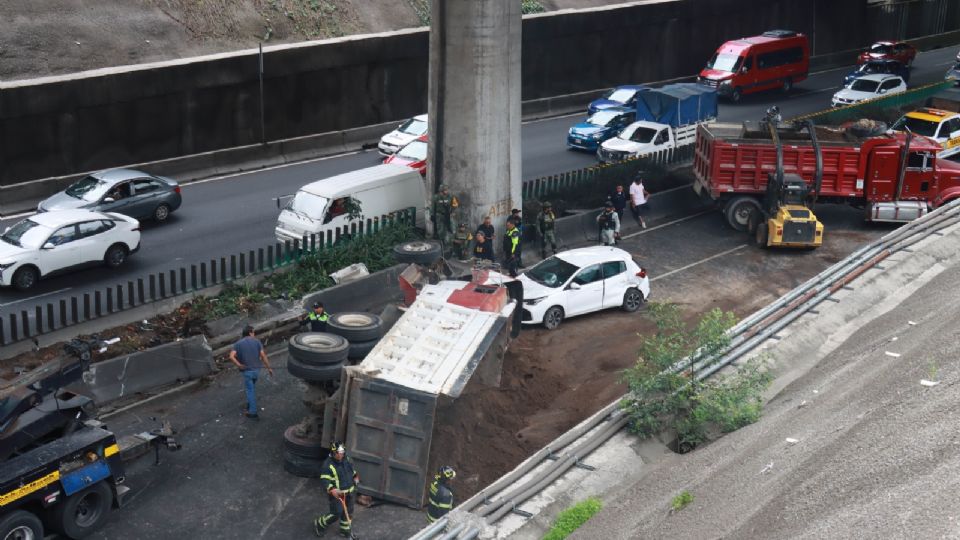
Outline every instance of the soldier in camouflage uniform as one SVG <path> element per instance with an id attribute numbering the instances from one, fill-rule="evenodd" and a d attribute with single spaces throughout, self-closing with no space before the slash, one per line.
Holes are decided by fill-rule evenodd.
<path id="1" fill-rule="evenodd" d="M 461 223 L 453 239 L 453 255 L 458 260 L 465 260 L 469 257 L 466 256 L 469 249 L 469 244 L 473 237 L 467 229 L 465 224 Z"/>
<path id="2" fill-rule="evenodd" d="M 556 216 L 554 213 L 551 202 L 545 201 L 542 205 L 542 209 L 537 218 L 537 231 L 541 238 L 541 254 L 542 258 L 546 258 L 547 245 L 549 241 L 553 254 L 557 254 L 557 246 L 555 232 L 555 226 Z"/>
<path id="3" fill-rule="evenodd" d="M 441 183 L 437 193 L 433 196 L 431 216 L 434 226 L 434 237 L 442 242 L 446 248 L 449 243 L 452 230 L 451 219 L 454 208 L 454 198 L 450 195 L 446 186 Z"/>

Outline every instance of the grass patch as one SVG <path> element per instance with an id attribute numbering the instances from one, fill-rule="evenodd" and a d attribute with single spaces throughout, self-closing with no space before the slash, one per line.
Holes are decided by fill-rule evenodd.
<path id="1" fill-rule="evenodd" d="M 602 501 L 598 498 L 592 497 L 578 503 L 571 507 L 564 510 L 559 514 L 550 531 L 544 536 L 542 540 L 562 540 L 574 532 L 594 515 L 602 509 Z"/>
<path id="2" fill-rule="evenodd" d="M 671 507 L 673 511 L 680 511 L 691 503 L 693 503 L 694 498 L 686 489 L 679 494 L 672 499 L 671 503 Z"/>

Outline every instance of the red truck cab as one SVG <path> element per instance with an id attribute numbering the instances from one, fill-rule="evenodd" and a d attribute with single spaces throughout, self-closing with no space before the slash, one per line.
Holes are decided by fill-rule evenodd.
<path id="1" fill-rule="evenodd" d="M 757 36 L 728 41 L 721 46 L 700 73 L 697 82 L 716 89 L 720 95 L 736 102 L 745 94 L 780 88 L 785 92 L 791 90 L 794 84 L 807 78 L 809 71 L 809 43 L 806 35 L 789 30 L 771 30 Z"/>

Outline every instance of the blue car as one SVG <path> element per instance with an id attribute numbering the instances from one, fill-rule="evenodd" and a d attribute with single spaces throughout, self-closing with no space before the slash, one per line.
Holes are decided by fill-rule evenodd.
<path id="1" fill-rule="evenodd" d="M 623 107 L 605 109 L 593 114 L 583 122 L 576 124 L 569 129 L 567 140 L 568 148 L 580 149 L 595 152 L 602 143 L 620 133 L 625 127 L 634 122 L 636 115 L 636 110 Z"/>
<path id="2" fill-rule="evenodd" d="M 588 107 L 588 115 L 592 115 L 599 111 L 614 107 L 632 107 L 636 105 L 637 98 L 637 94 L 642 91 L 648 88 L 643 85 L 628 85 L 617 87 L 606 92 L 602 98 L 592 101 Z"/>
<path id="3" fill-rule="evenodd" d="M 843 80 L 843 86 L 847 85 L 855 79 L 864 75 L 877 74 L 890 74 L 900 76 L 905 82 L 909 82 L 910 70 L 905 66 L 896 60 L 884 59 L 878 59 L 876 60 L 871 60 L 859 66 L 853 71 L 846 75 Z"/>

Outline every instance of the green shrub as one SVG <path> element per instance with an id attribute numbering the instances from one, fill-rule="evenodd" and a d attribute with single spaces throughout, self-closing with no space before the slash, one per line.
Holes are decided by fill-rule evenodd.
<path id="1" fill-rule="evenodd" d="M 542 540 L 563 540 L 586 522 L 602 508 L 602 501 L 594 496 L 578 503 L 571 507 L 564 510 L 559 514 L 550 531 L 544 536 Z"/>
<path id="2" fill-rule="evenodd" d="M 671 507 L 673 511 L 677 511 L 681 510 L 694 501 L 694 497 L 687 491 L 685 490 L 673 498 L 671 503 Z"/>
<path id="3" fill-rule="evenodd" d="M 522 0 L 521 5 L 521 10 L 522 14 L 539 13 L 545 12 L 546 8 L 537 0 Z"/>

